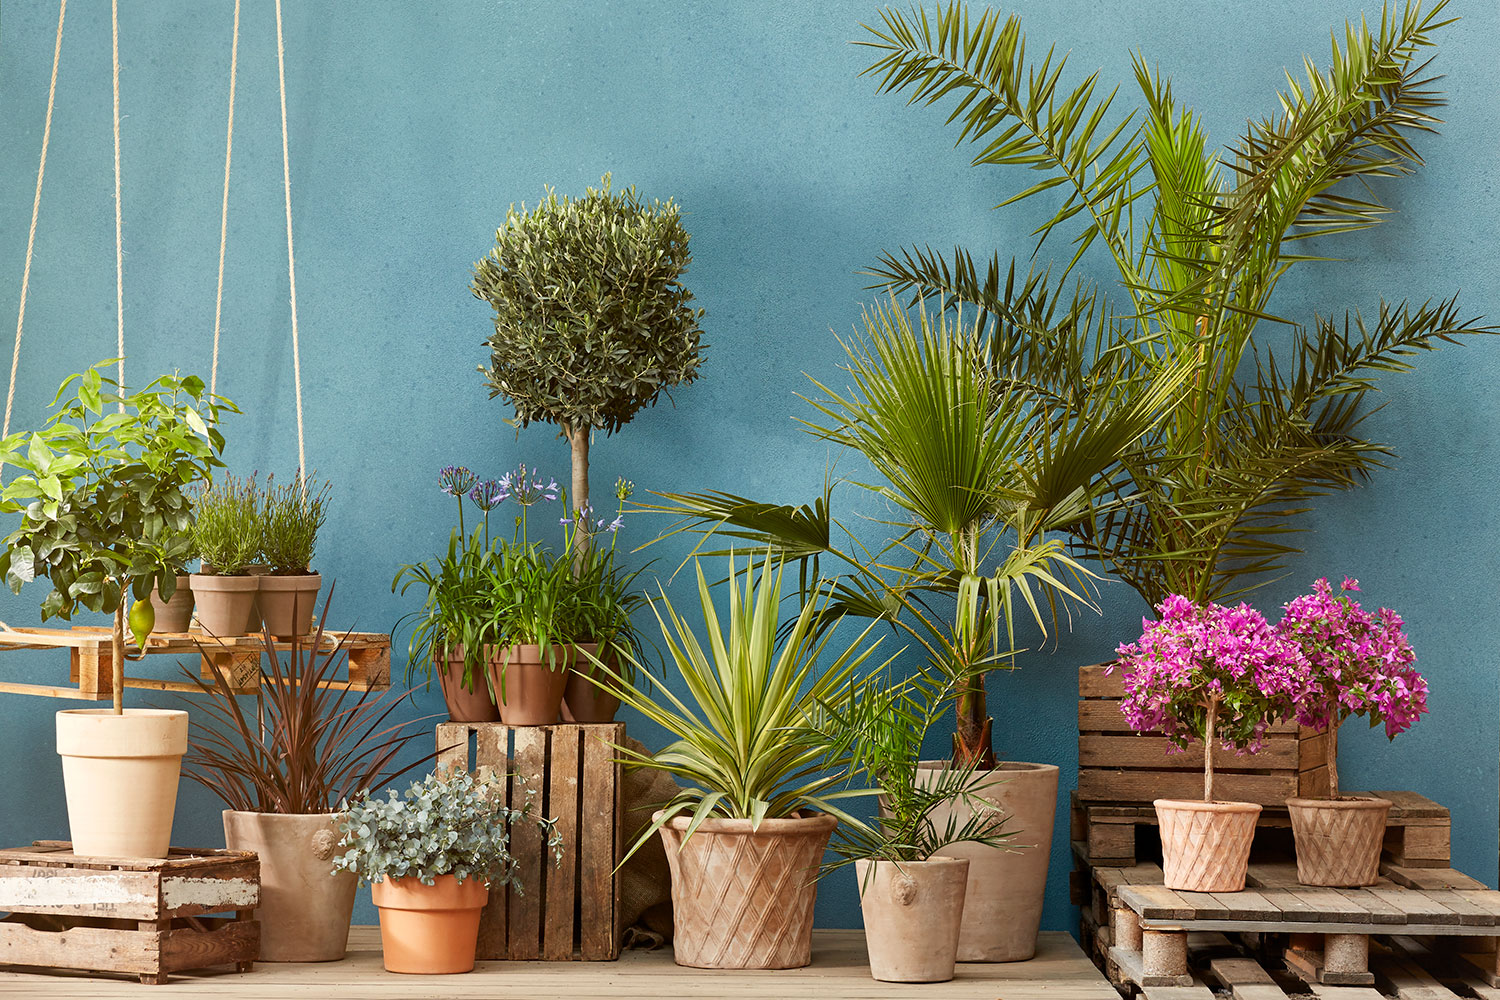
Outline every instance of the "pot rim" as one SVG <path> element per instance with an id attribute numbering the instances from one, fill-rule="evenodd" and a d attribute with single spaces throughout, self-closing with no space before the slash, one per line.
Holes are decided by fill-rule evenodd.
<path id="1" fill-rule="evenodd" d="M 856 859 L 856 864 L 868 865 L 874 863 L 878 870 L 883 866 L 892 866 L 902 870 L 910 868 L 915 868 L 920 870 L 944 868 L 960 866 L 967 868 L 970 864 L 970 858 L 958 858 L 935 854 L 922 861 L 896 861 L 888 859 L 864 858 Z"/>
<path id="2" fill-rule="evenodd" d="M 134 708 L 126 707 L 119 715 L 111 708 L 65 709 L 57 711 L 57 715 L 62 716 L 123 719 L 129 717 L 141 718 L 146 717 L 167 718 L 180 716 L 185 718 L 188 714 L 187 710 L 147 708 Z"/>
<path id="3" fill-rule="evenodd" d="M 320 587 L 321 576 L 318 572 L 304 574 L 264 574 L 253 577 L 258 581 L 258 589 L 272 591 L 289 591 L 312 590 L 315 584 Z"/>
<path id="4" fill-rule="evenodd" d="M 816 812 L 804 817 L 764 818 L 756 829 L 752 829 L 751 820 L 710 817 L 704 820 L 694 833 L 694 837 L 706 832 L 733 835 L 757 834 L 782 835 L 831 831 L 839 824 L 837 818 L 825 813 Z M 669 828 L 684 833 L 692 821 L 692 815 L 679 815 L 662 825 Z M 652 815 L 653 822 L 658 822 L 666 810 L 658 810 Z"/>
<path id="5" fill-rule="evenodd" d="M 1051 771 L 1060 771 L 1060 765 L 1037 762 L 1013 761 L 1000 761 L 995 768 L 984 770 L 975 770 L 975 774 L 1011 773 L 1015 774 L 1026 773 L 1045 773 Z M 922 760 L 917 763 L 917 771 L 940 771 L 953 768 L 950 760 Z"/>
<path id="6" fill-rule="evenodd" d="M 260 576 L 247 574 L 237 575 L 205 574 L 195 573 L 190 575 L 190 584 L 195 591 L 252 592 L 259 589 Z"/>
<path id="7" fill-rule="evenodd" d="M 1336 798 L 1289 797 L 1286 801 L 1287 808 L 1304 809 L 1351 810 L 1387 810 L 1393 807 L 1393 801 L 1369 795 L 1359 795 Z"/>
<path id="8" fill-rule="evenodd" d="M 1237 801 L 1216 800 L 1211 802 L 1200 800 L 1154 799 L 1152 805 L 1156 808 L 1166 807 L 1170 810 L 1227 813 L 1259 813 L 1264 809 L 1260 804 Z"/>
<path id="9" fill-rule="evenodd" d="M 237 810 L 226 808 L 221 811 L 222 815 L 254 816 L 273 821 L 298 821 L 316 819 L 326 821 L 343 815 L 342 811 L 336 811 L 320 813 L 289 813 L 269 812 L 254 810 Z"/>

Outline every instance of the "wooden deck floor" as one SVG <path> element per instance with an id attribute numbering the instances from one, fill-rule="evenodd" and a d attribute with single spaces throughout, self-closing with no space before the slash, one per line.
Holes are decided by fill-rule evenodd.
<path id="1" fill-rule="evenodd" d="M 357 926 L 352 934 L 350 955 L 344 962 L 312 965 L 260 964 L 248 975 L 229 972 L 180 975 L 163 986 L 143 986 L 132 980 L 95 978 L 72 974 L 0 973 L 0 996 L 70 998 L 179 996 L 334 1000 L 341 998 L 420 1000 L 459 997 L 504 997 L 508 1000 L 604 1000 L 689 997 L 756 998 L 806 997 L 812 999 L 923 997 L 935 1000 L 1119 1000 L 1117 994 L 1066 932 L 1043 933 L 1036 958 L 1029 962 L 997 965 L 961 965 L 954 982 L 919 986 L 875 983 L 869 976 L 862 931 L 816 931 L 813 965 L 800 971 L 751 973 L 692 970 L 675 966 L 668 952 L 628 952 L 617 962 L 591 963 L 482 962 L 473 973 L 464 976 L 424 977 L 387 974 L 381 967 L 377 929 Z"/>

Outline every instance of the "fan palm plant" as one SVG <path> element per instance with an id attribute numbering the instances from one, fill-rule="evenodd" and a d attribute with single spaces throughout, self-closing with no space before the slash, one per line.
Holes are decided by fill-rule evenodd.
<path id="1" fill-rule="evenodd" d="M 872 271 L 879 288 L 975 313 L 996 377 L 1017 380 L 1064 415 L 1082 416 L 1094 386 L 1137 383 L 1174 364 L 1192 368 L 1185 397 L 1128 449 L 1098 502 L 1069 526 L 1074 555 L 1096 559 L 1155 606 L 1170 592 L 1216 602 L 1247 590 L 1298 550 L 1286 535 L 1314 497 L 1357 485 L 1392 453 L 1360 434 L 1377 374 L 1410 370 L 1410 355 L 1496 328 L 1462 316 L 1455 300 L 1382 303 L 1371 317 L 1354 311 L 1301 324 L 1274 314 L 1272 300 L 1279 281 L 1295 265 L 1327 259 L 1297 247 L 1377 224 L 1387 211 L 1369 182 L 1411 174 L 1422 161 L 1412 141 L 1439 125 L 1429 66 L 1434 33 L 1446 25 L 1444 0 L 1427 7 L 1413 0 L 1384 6 L 1378 27 L 1361 20 L 1333 38 L 1331 66 L 1322 72 L 1308 60 L 1303 81 L 1289 75 L 1277 115 L 1252 122 L 1227 157 L 1211 149 L 1200 118 L 1175 100 L 1171 83 L 1136 56 L 1135 75 L 1145 107 L 1120 115 L 1094 73 L 1069 91 L 1062 84 L 1065 56 L 1029 57 L 1018 18 L 950 2 L 933 14 L 887 10 L 864 43 L 880 54 L 869 70 L 885 93 L 907 94 L 910 104 L 947 105 L 976 166 L 1024 166 L 1045 175 L 1001 204 L 1046 195 L 1057 209 L 1034 233 L 1038 250 L 1055 234 L 1071 231 L 1069 258 L 1060 270 L 1024 272 L 995 254 L 985 267 L 960 247 L 949 257 L 926 247 L 886 254 Z M 1120 273 L 1121 305 L 1069 273 L 1090 248 L 1102 249 Z M 1265 333 L 1290 346 L 1272 351 Z"/>

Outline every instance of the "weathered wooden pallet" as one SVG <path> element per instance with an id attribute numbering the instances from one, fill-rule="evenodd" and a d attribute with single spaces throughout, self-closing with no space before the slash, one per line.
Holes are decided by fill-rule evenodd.
<path id="1" fill-rule="evenodd" d="M 252 916 L 260 895 L 258 857 L 245 851 L 171 849 L 166 860 L 75 856 L 68 842 L 38 841 L 29 847 L 0 851 L 0 910 L 10 914 L 0 921 L 0 965 L 129 974 L 148 984 L 165 983 L 170 973 L 230 964 L 249 972 L 260 951 L 259 923 Z"/>
<path id="2" fill-rule="evenodd" d="M 513 827 L 509 851 L 518 862 L 522 892 L 493 890 L 481 920 L 478 958 L 557 961 L 617 959 L 620 951 L 619 882 L 615 870 L 621 851 L 620 829 L 622 772 L 614 747 L 624 739 L 624 724 L 511 727 L 496 723 L 444 723 L 435 727 L 439 767 L 464 770 L 486 768 L 506 776 L 504 786 L 511 805 L 518 808 L 523 795 L 534 795 L 535 808 L 556 822 L 563 844 L 562 863 L 555 867 L 535 827 L 524 824 Z"/>
<path id="3" fill-rule="evenodd" d="M 68 649 L 70 656 L 70 686 L 53 686 L 0 680 L 0 692 L 69 699 L 100 701 L 112 699 L 112 654 L 110 629 L 96 626 L 76 626 L 66 629 L 8 626 L 0 622 L 0 651 L 31 649 Z M 199 656 L 202 677 L 224 676 L 236 692 L 254 694 L 262 681 L 261 658 L 265 646 L 261 635 L 218 638 L 199 632 L 150 634 L 144 651 L 127 639 L 126 656 L 131 659 L 139 655 Z M 347 652 L 347 679 L 329 681 L 327 685 L 359 691 L 387 689 L 390 677 L 390 638 L 388 634 L 325 630 L 319 653 Z M 125 676 L 126 688 L 194 693 L 200 690 L 189 680 Z M 274 643 L 279 652 L 291 650 L 295 643 L 291 639 Z M 316 636 L 310 635 L 295 640 L 302 649 L 308 649 Z"/>

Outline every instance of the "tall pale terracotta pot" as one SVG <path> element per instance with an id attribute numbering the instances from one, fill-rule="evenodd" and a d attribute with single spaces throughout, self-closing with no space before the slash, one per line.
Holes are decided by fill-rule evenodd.
<path id="1" fill-rule="evenodd" d="M 186 633 L 191 623 L 194 607 L 194 597 L 191 587 L 191 575 L 183 574 L 175 578 L 176 587 L 170 600 L 163 600 L 158 589 L 153 588 L 150 599 L 155 613 L 155 622 L 152 633 Z"/>
<path id="2" fill-rule="evenodd" d="M 500 713 L 490 689 L 484 668 L 478 667 L 471 679 L 472 691 L 464 685 L 465 651 L 463 645 L 448 649 L 445 656 L 441 650 L 434 650 L 434 664 L 450 719 L 454 722 L 487 723 L 500 721 Z"/>
<path id="3" fill-rule="evenodd" d="M 259 588 L 258 577 L 253 575 L 228 576 L 209 574 L 192 574 L 190 578 L 195 600 L 199 625 L 206 634 L 218 637 L 242 636 L 250 633 Z"/>
<path id="4" fill-rule="evenodd" d="M 1250 851 L 1261 806 L 1255 803 L 1159 799 L 1154 802 L 1162 841 L 1164 884 L 1169 889 L 1203 892 L 1236 892 L 1244 889 Z"/>
<path id="5" fill-rule="evenodd" d="M 544 657 L 538 645 L 515 645 L 499 648 L 489 661 L 490 678 L 502 722 L 514 726 L 556 725 L 569 671 L 571 649 L 559 646 L 552 647 L 549 656 Z"/>
<path id="6" fill-rule="evenodd" d="M 110 709 L 63 710 L 57 713 L 57 751 L 62 761 L 71 840 L 75 854 L 116 857 L 163 858 L 167 856 L 175 810 L 181 758 L 187 749 L 188 713 L 180 710 L 128 709 L 118 716 Z"/>
<path id="7" fill-rule="evenodd" d="M 474 878 L 461 882 L 451 874 L 437 877 L 433 886 L 424 885 L 416 878 L 387 879 L 371 884 L 372 900 L 379 910 L 384 967 L 390 972 L 414 974 L 452 974 L 469 972 L 474 968 L 480 917 L 488 897 L 487 888 Z"/>
<path id="8" fill-rule="evenodd" d="M 264 624 L 275 637 L 301 636 L 312 632 L 318 594 L 321 586 L 320 573 L 290 575 L 265 574 L 258 577 L 257 601 Z"/>
<path id="9" fill-rule="evenodd" d="M 944 982 L 953 978 L 963 914 L 970 860 L 936 856 L 920 862 L 904 862 L 861 860 L 855 862 L 872 977 L 878 981 L 919 983 Z"/>
<path id="10" fill-rule="evenodd" d="M 272 962 L 320 962 L 341 960 L 345 955 L 356 889 L 356 875 L 347 871 L 332 872 L 332 862 L 338 843 L 337 814 L 280 814 L 223 810 L 226 845 L 229 849 L 254 852 L 260 856 L 261 901 L 256 914 L 261 926 L 261 960 Z"/>
<path id="11" fill-rule="evenodd" d="M 618 698 L 595 685 L 589 679 L 596 668 L 586 654 L 598 656 L 598 643 L 576 643 L 567 677 L 561 710 L 564 722 L 585 724 L 613 722 L 620 704 Z M 611 653 L 605 657 L 607 663 Z"/>
<path id="12" fill-rule="evenodd" d="M 961 962 L 1007 962 L 1028 960 L 1034 957 L 1044 901 L 1058 791 L 1059 767 L 1048 764 L 1004 762 L 995 770 L 974 772 L 967 787 L 972 797 L 994 804 L 1007 819 L 1005 830 L 1013 832 L 1008 849 L 971 844 L 945 846 L 944 855 L 970 860 L 963 920 L 957 958 Z M 955 799 L 947 807 L 935 810 L 931 819 L 941 829 L 952 815 L 961 827 L 972 814 L 971 806 Z M 948 765 L 940 761 L 928 761 L 919 766 L 918 782 L 934 781 Z"/>
<path id="13" fill-rule="evenodd" d="M 1377 881 L 1387 819 L 1392 802 L 1372 797 L 1350 797 L 1337 799 L 1289 798 L 1287 802 L 1294 839 L 1299 882 L 1307 885 L 1337 887 L 1358 887 L 1372 885 Z"/>
<path id="14" fill-rule="evenodd" d="M 677 816 L 659 829 L 670 868 L 674 929 L 674 959 L 678 965 L 710 969 L 788 969 L 806 966 L 811 962 L 811 938 L 818 869 L 837 819 L 816 813 L 806 817 L 763 820 L 757 830 L 752 830 L 750 820 L 709 818 L 684 842 L 690 816 Z"/>

